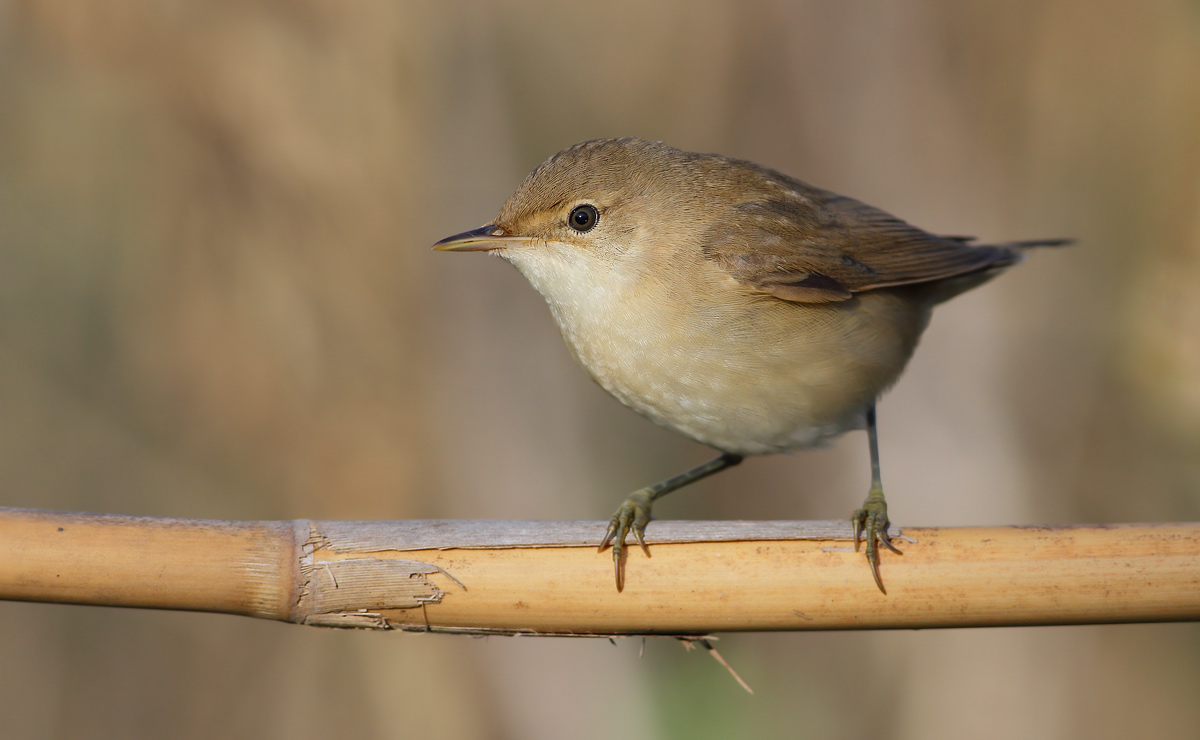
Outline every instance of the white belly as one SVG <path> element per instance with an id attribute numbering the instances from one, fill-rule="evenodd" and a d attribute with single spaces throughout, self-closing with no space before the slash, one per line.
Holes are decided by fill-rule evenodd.
<path id="1" fill-rule="evenodd" d="M 639 341 L 627 342 L 609 332 L 601 342 L 612 348 L 625 344 L 625 351 L 596 353 L 594 334 L 589 342 L 570 341 L 572 349 L 597 382 L 624 404 L 662 425 L 719 450 L 745 455 L 764 454 L 818 445 L 848 430 L 862 427 L 867 406 L 894 378 L 848 392 L 838 380 L 836 364 L 804 351 L 801 337 L 771 348 L 751 347 L 741 338 L 716 334 L 711 344 L 660 342 L 658 351 L 646 352 Z"/>
<path id="2" fill-rule="evenodd" d="M 745 455 L 765 454 L 818 445 L 846 431 L 863 427 L 866 409 L 899 375 L 927 318 L 928 310 L 885 291 L 866 293 L 844 303 L 812 305 L 790 303 L 718 282 L 683 299 L 654 294 L 643 282 L 634 292 L 584 280 L 572 285 L 548 281 L 515 258 L 513 262 L 544 295 L 570 349 L 598 383 L 621 402 L 659 424 L 722 451 Z"/>
<path id="3" fill-rule="evenodd" d="M 662 425 L 717 449 L 744 455 L 766 454 L 819 445 L 846 431 L 863 427 L 868 406 L 896 380 L 914 346 L 917 333 L 905 330 L 915 319 L 901 311 L 900 326 L 880 323 L 880 306 L 895 302 L 893 297 L 881 294 L 834 305 L 797 305 L 771 299 L 757 304 L 743 316 L 693 317 L 690 331 L 664 319 L 642 322 L 610 316 L 580 322 L 571 331 L 564 325 L 563 334 L 576 356 L 600 385 L 626 405 Z"/>

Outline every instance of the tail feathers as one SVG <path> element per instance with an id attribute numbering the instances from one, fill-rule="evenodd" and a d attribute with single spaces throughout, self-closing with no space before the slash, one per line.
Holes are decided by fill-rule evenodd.
<path id="1" fill-rule="evenodd" d="M 1010 249 L 1021 250 L 1033 248 L 1065 246 L 1073 244 L 1075 240 L 1070 238 L 1030 240 L 978 245 L 971 243 L 977 241 L 976 237 L 966 236 L 943 236 L 942 238 L 959 242 L 976 248 L 983 247 L 991 247 L 1001 249 Z"/>
<path id="2" fill-rule="evenodd" d="M 1011 242 L 995 245 L 999 247 L 1021 250 L 1043 247 L 1054 247 L 1070 245 L 1074 243 L 1073 239 L 1066 238 L 1064 239 L 1056 239 L 1034 240 L 1021 241 Z"/>
<path id="3" fill-rule="evenodd" d="M 991 250 L 995 255 L 995 259 L 984 268 L 974 272 L 939 281 L 932 285 L 931 299 L 933 303 L 940 303 L 950 299 L 987 281 L 1007 268 L 1021 261 L 1024 256 L 1024 251 L 1032 248 L 1065 246 L 1074 243 L 1073 239 L 1044 239 L 980 245 L 973 248 Z M 949 237 L 966 244 L 970 239 L 964 237 Z"/>

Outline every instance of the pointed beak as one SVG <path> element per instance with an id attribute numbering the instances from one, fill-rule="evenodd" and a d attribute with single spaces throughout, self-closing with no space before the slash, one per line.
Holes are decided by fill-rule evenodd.
<path id="1" fill-rule="evenodd" d="M 432 249 L 439 251 L 490 251 L 503 249 L 510 244 L 521 243 L 528 243 L 529 237 L 510 236 L 500 227 L 493 224 L 489 224 L 482 227 L 445 238 L 433 245 Z"/>

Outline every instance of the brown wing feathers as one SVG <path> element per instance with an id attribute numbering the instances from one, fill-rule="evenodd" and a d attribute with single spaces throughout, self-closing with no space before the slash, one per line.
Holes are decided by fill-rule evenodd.
<path id="1" fill-rule="evenodd" d="M 784 300 L 799 302 L 828 302 L 846 300 L 855 292 L 943 280 L 1004 267 L 1018 261 L 1021 248 L 1066 243 L 1060 240 L 972 246 L 965 237 L 938 237 L 912 226 L 884 212 L 850 198 L 823 191 L 771 172 L 771 179 L 780 179 L 761 198 L 742 202 L 705 238 L 704 253 L 739 280 Z"/>

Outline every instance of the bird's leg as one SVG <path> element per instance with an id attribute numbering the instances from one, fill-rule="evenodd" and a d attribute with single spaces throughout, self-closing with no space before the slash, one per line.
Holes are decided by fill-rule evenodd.
<path id="1" fill-rule="evenodd" d="M 599 547 L 602 552 L 611 542 L 613 549 L 613 555 L 617 590 L 622 592 L 624 583 L 623 560 L 626 536 L 631 532 L 642 549 L 649 558 L 650 553 L 644 540 L 644 531 L 650 519 L 652 503 L 661 496 L 741 462 L 743 457 L 735 454 L 724 453 L 719 457 L 679 474 L 634 492 L 626 498 L 611 519 L 605 535 Z"/>
<path id="2" fill-rule="evenodd" d="M 882 593 L 886 594 L 879 572 L 879 545 L 881 544 L 897 554 L 902 554 L 893 544 L 888 532 L 889 524 L 886 502 L 881 483 L 875 405 L 874 401 L 867 410 L 866 417 L 872 472 L 872 486 L 862 508 L 856 510 L 852 516 L 852 522 L 854 533 L 855 551 L 858 552 L 860 540 L 866 539 L 865 553 L 875 581 Z"/>

